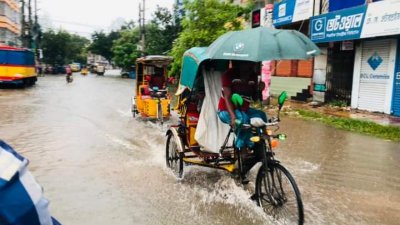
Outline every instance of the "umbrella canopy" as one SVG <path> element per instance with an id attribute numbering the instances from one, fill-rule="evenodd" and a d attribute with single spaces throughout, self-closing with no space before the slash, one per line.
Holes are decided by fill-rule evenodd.
<path id="1" fill-rule="evenodd" d="M 242 60 L 258 62 L 259 61 L 289 59 L 306 59 L 320 54 L 319 48 L 307 37 L 298 31 L 292 30 L 286 30 L 274 29 L 263 27 L 238 31 L 233 31 L 226 33 L 213 42 L 207 49 L 206 54 L 212 59 Z"/>

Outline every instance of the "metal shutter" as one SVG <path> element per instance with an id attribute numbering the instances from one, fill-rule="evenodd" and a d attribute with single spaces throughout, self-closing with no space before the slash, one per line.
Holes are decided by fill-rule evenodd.
<path id="1" fill-rule="evenodd" d="M 373 41 L 363 41 L 361 60 L 361 74 L 388 74 L 391 40 L 377 40 Z M 373 79 L 363 78 L 361 75 L 360 82 L 358 105 L 358 109 L 362 109 L 377 112 L 384 112 L 385 103 L 386 97 L 386 92 L 388 87 L 388 83 L 389 79 Z M 374 70 L 368 61 L 375 54 L 381 58 L 382 62 Z"/>
<path id="2" fill-rule="evenodd" d="M 398 40 L 397 51 L 396 64 L 395 68 L 394 81 L 394 87 L 392 99 L 392 113 L 397 116 L 400 116 L 400 39 Z"/>

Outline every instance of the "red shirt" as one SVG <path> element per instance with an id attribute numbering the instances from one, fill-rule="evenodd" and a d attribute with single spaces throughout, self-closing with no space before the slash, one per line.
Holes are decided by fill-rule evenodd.
<path id="1" fill-rule="evenodd" d="M 257 82 L 257 75 L 253 73 L 250 75 L 248 80 L 241 79 L 240 75 L 238 71 L 234 69 L 228 69 L 222 76 L 222 86 L 231 88 L 232 92 L 232 93 L 236 93 L 246 97 L 252 98 L 256 92 Z M 218 108 L 219 111 L 226 111 L 227 109 L 224 97 L 222 95 L 219 101 Z M 244 101 L 244 102 L 243 106 L 239 108 L 244 111 L 248 111 L 250 103 L 248 101 Z"/>
<path id="2" fill-rule="evenodd" d="M 157 86 L 159 89 L 163 89 L 164 88 L 165 80 L 164 76 L 159 76 L 154 75 L 150 77 L 152 78 L 151 79 L 150 83 L 151 87 Z"/>

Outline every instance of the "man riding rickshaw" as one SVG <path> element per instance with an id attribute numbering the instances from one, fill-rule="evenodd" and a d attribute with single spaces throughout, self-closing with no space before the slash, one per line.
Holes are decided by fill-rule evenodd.
<path id="1" fill-rule="evenodd" d="M 184 178 L 184 165 L 195 165 L 224 170 L 234 175 L 244 185 L 248 184 L 246 173 L 257 164 L 260 164 L 254 184 L 255 188 L 252 198 L 265 212 L 280 220 L 285 224 L 304 224 L 303 206 L 300 193 L 294 178 L 284 166 L 275 157 L 273 150 L 277 146 L 277 142 L 286 138 L 285 134 L 275 134 L 269 127 L 278 127 L 280 120 L 279 114 L 286 98 L 286 92 L 282 92 L 278 99 L 278 112 L 277 117 L 267 117 L 264 112 L 250 107 L 250 103 L 257 98 L 258 93 L 264 88 L 253 68 L 261 61 L 268 60 L 293 59 L 306 59 L 319 54 L 319 48 L 305 36 L 297 31 L 285 30 L 275 30 L 262 27 L 240 31 L 228 32 L 220 37 L 207 48 L 195 47 L 186 51 L 183 57 L 182 72 L 177 93 L 178 99 L 178 104 L 175 108 L 178 112 L 180 120 L 178 124 L 170 126 L 167 132 L 166 151 L 166 164 L 178 178 Z"/>
<path id="2" fill-rule="evenodd" d="M 151 55 L 136 59 L 136 82 L 135 95 L 132 99 L 132 113 L 134 118 L 138 113 L 142 118 L 153 119 L 157 119 L 162 125 L 165 118 L 166 120 L 170 115 L 170 96 L 167 89 L 167 67 L 172 61 L 172 57 L 157 55 Z"/>

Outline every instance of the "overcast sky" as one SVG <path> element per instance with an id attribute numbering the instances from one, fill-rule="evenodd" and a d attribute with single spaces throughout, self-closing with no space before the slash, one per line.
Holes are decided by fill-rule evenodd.
<path id="1" fill-rule="evenodd" d="M 55 29 L 62 28 L 72 33 L 76 33 L 83 36 L 90 37 L 90 35 L 93 31 L 102 29 L 106 31 L 109 31 L 111 27 L 124 21 L 133 20 L 137 23 L 139 15 L 139 4 L 144 0 L 62 0 L 38 0 L 38 14 L 43 28 L 53 28 Z M 150 20 L 151 16 L 155 10 L 157 5 L 171 9 L 175 1 L 173 0 L 145 0 L 146 7 L 145 16 L 146 20 Z"/>

